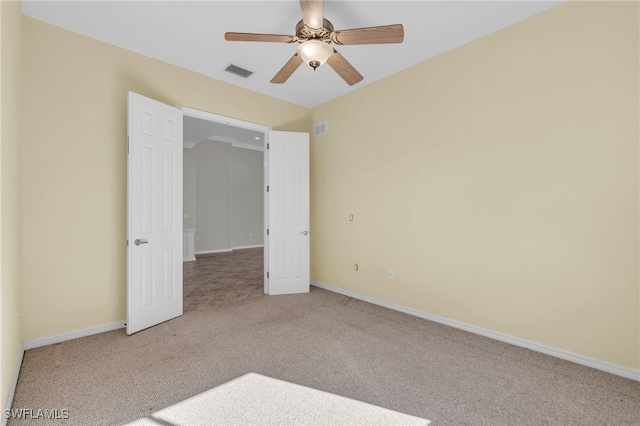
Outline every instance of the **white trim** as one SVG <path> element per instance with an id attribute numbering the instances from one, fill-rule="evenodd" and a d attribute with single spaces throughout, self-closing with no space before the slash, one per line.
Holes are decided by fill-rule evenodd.
<path id="1" fill-rule="evenodd" d="M 270 127 L 250 122 L 240 120 L 219 115 L 195 109 L 183 106 L 176 105 L 176 108 L 181 109 L 184 115 L 192 117 L 221 123 L 229 125 L 257 131 L 265 133 L 272 129 Z"/>
<path id="2" fill-rule="evenodd" d="M 229 249 L 225 249 L 209 250 L 196 251 L 195 253 L 196 257 L 197 255 L 206 254 L 222 253 L 225 252 L 231 252 L 232 250 L 230 247 Z"/>
<path id="3" fill-rule="evenodd" d="M 269 185 L 269 156 L 267 152 L 269 145 L 270 132 L 265 132 L 264 136 L 263 145 L 264 149 L 263 154 L 263 228 L 263 236 L 264 248 L 263 257 L 264 261 L 263 272 L 263 293 L 269 295 L 269 247 L 268 243 L 269 234 L 268 236 L 269 218 L 269 195 L 266 189 Z"/>
<path id="4" fill-rule="evenodd" d="M 183 262 L 196 261 L 195 252 L 195 229 L 183 229 Z"/>
<path id="5" fill-rule="evenodd" d="M 58 343 L 88 336 L 121 329 L 126 327 L 126 320 L 116 322 L 88 328 L 74 331 L 34 340 L 24 342 L 23 345 L 24 350 L 27 350 L 50 345 Z"/>
<path id="6" fill-rule="evenodd" d="M 240 246 L 235 247 L 235 246 L 231 249 L 234 250 L 238 250 L 256 248 L 263 248 L 264 246 L 264 244 L 260 244 L 258 245 Z"/>
<path id="7" fill-rule="evenodd" d="M 233 147 L 246 149 L 260 151 L 264 151 L 264 147 L 246 143 L 238 142 L 233 138 L 221 136 L 214 135 L 206 138 L 205 140 L 231 144 Z M 192 148 L 202 141 L 192 143 L 194 142 L 184 142 L 184 148 Z"/>
<path id="8" fill-rule="evenodd" d="M 24 354 L 24 348 L 22 348 L 17 361 L 11 386 L 8 393 L 7 400 L 5 406 L 5 410 L 10 410 L 12 406 L 13 399 L 19 375 Z M 3 411 L 0 422 L 0 426 L 6 426 L 8 419 L 4 415 L 4 411 Z"/>
<path id="9" fill-rule="evenodd" d="M 224 143 L 232 144 L 236 141 L 234 140 L 236 139 L 227 137 L 222 136 L 214 135 L 213 136 L 207 137 L 206 140 L 214 141 Z"/>
<path id="10" fill-rule="evenodd" d="M 567 351 L 495 331 L 428 313 L 401 305 L 368 296 L 322 283 L 311 281 L 313 286 L 344 295 L 370 303 L 401 312 L 476 334 L 552 356 L 637 381 L 640 381 L 640 370 L 629 368 Z"/>
<path id="11" fill-rule="evenodd" d="M 239 148 L 252 150 L 264 152 L 264 147 L 250 144 L 237 142 L 233 142 L 232 145 L 234 147 Z"/>
<path id="12" fill-rule="evenodd" d="M 233 222 L 234 213 L 233 208 L 234 202 L 233 179 L 233 167 L 234 163 L 233 158 L 233 145 L 229 153 L 229 192 L 230 196 L 228 209 L 229 207 L 230 220 L 228 230 L 229 228 L 229 240 L 232 246 L 233 244 Z M 230 248 L 233 250 L 233 247 Z"/>
<path id="13" fill-rule="evenodd" d="M 265 247 L 263 246 L 265 245 L 261 244 L 259 245 L 239 246 L 230 248 L 228 249 L 206 250 L 202 251 L 196 251 L 195 253 L 196 255 L 207 254 L 224 253 L 231 252 L 235 250 L 236 250 Z"/>

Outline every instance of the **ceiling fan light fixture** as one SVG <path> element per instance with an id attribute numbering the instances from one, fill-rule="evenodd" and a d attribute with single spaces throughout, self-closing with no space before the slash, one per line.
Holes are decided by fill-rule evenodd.
<path id="1" fill-rule="evenodd" d="M 328 43 L 318 40 L 309 40 L 300 44 L 297 49 L 297 52 L 305 63 L 311 66 L 314 70 L 326 62 L 333 52 L 333 48 Z"/>
<path id="2" fill-rule="evenodd" d="M 264 42 L 299 43 L 296 52 L 275 75 L 270 82 L 274 84 L 284 84 L 304 61 L 315 70 L 326 62 L 347 84 L 351 86 L 363 80 L 363 76 L 336 50 L 329 44 L 344 45 L 375 44 L 402 43 L 404 39 L 404 29 L 402 24 L 387 25 L 350 29 L 335 31 L 332 23 L 324 18 L 324 0 L 299 0 L 303 19 L 299 21 L 295 28 L 295 35 L 287 35 L 225 32 L 225 39 L 229 41 L 249 41 Z"/>

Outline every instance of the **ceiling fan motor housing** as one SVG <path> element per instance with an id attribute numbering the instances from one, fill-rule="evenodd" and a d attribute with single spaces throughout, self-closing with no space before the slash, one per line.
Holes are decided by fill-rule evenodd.
<path id="1" fill-rule="evenodd" d="M 296 26 L 296 35 L 298 42 L 302 43 L 309 40 L 318 40 L 330 43 L 332 40 L 331 36 L 334 31 L 334 28 L 330 21 L 323 19 L 323 27 L 317 29 L 311 28 L 304 24 L 302 19 Z"/>

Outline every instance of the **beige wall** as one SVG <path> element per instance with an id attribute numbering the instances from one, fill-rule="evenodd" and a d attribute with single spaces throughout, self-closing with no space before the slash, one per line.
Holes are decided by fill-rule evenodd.
<path id="1" fill-rule="evenodd" d="M 230 250 L 232 246 L 231 233 L 231 223 L 232 219 L 231 206 L 232 199 L 231 182 L 231 155 L 232 145 L 224 142 L 205 140 L 195 146 L 196 167 L 196 232 L 195 253 L 225 250 Z"/>
<path id="2" fill-rule="evenodd" d="M 20 2 L 1 1 L 0 6 L 0 144 L 0 333 L 0 404 L 3 409 L 8 396 L 22 346 L 22 338 L 19 311 L 22 298 L 21 289 L 21 171 L 21 102 L 20 98 L 21 78 L 21 41 L 22 11 Z"/>
<path id="3" fill-rule="evenodd" d="M 196 229 L 196 173 L 195 164 L 196 160 L 195 153 L 195 149 L 191 148 L 185 148 L 183 151 L 183 210 L 184 214 L 189 214 L 189 217 L 183 217 L 183 229 Z"/>
<path id="4" fill-rule="evenodd" d="M 328 121 L 329 134 L 312 139 L 311 158 L 312 280 L 325 283 L 427 312 L 631 368 L 639 369 L 639 169 L 639 66 L 638 3 L 571 2 L 312 109 L 312 123 Z M 393 281 L 385 278 L 388 267 L 396 272 Z M 348 214 L 355 214 L 355 222 L 348 222 Z M 353 272 L 353 263 L 359 263 L 359 272 Z"/>
<path id="5" fill-rule="evenodd" d="M 632 368 L 639 369 L 638 208 L 638 3 L 568 3 L 309 111 L 27 18 L 23 18 L 23 126 L 24 341 L 121 320 L 125 318 L 126 160 L 126 91 L 131 90 L 170 104 L 179 104 L 285 130 L 309 131 L 309 124 L 327 120 L 330 134 L 311 140 L 312 279 L 432 313 Z M 4 40 L 2 72 L 17 70 L 5 62 Z M 386 280 L 386 268 L 394 268 L 395 280 Z M 4 179 L 4 115 L 2 174 Z"/>
<path id="6" fill-rule="evenodd" d="M 196 236 L 195 249 L 197 253 L 221 251 L 263 244 L 264 223 L 263 184 L 264 165 L 263 152 L 233 146 L 229 143 L 209 140 L 199 142 L 194 148 L 184 150 L 186 154 L 184 164 L 185 188 L 184 204 L 194 206 Z M 189 156 L 195 158 L 193 162 Z"/>
<path id="7" fill-rule="evenodd" d="M 233 147 L 232 152 L 232 246 L 239 247 L 262 245 L 264 240 L 264 152 L 245 148 Z"/>
<path id="8" fill-rule="evenodd" d="M 310 113 L 307 109 L 215 80 L 25 17 L 23 23 L 23 112 L 26 119 L 23 131 L 24 151 L 24 311 L 23 334 L 25 341 L 118 321 L 125 320 L 126 255 L 126 92 L 133 91 L 171 105 L 178 104 L 283 130 L 308 131 Z"/>

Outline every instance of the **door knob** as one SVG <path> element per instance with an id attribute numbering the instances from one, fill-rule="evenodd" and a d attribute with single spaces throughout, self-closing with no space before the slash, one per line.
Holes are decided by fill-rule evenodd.
<path id="1" fill-rule="evenodd" d="M 308 235 L 309 232 L 307 231 L 303 231 L 299 234 L 306 235 Z"/>
<path id="2" fill-rule="evenodd" d="M 147 240 L 143 239 L 136 239 L 135 241 L 134 239 L 134 243 L 137 247 L 138 246 L 142 244 L 147 244 L 148 242 Z"/>

